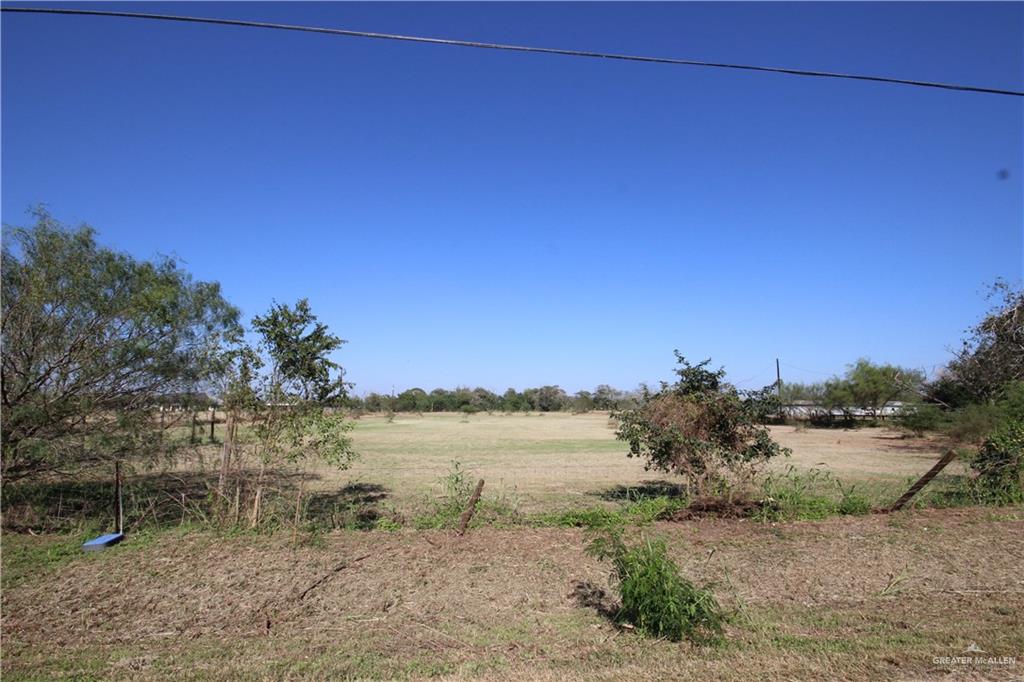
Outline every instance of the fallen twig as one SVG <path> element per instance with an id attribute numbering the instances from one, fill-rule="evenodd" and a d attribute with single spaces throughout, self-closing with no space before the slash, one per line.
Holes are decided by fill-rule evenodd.
<path id="1" fill-rule="evenodd" d="M 360 561 L 369 557 L 371 555 L 367 554 L 345 562 L 340 563 L 329 572 L 317 580 L 299 594 L 297 601 L 302 601 L 307 594 L 326 581 L 335 574 L 343 570 L 351 564 Z"/>

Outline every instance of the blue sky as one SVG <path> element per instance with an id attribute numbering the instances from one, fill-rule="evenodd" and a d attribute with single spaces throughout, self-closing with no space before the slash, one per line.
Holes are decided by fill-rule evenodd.
<path id="1" fill-rule="evenodd" d="M 104 243 L 140 257 L 175 253 L 199 279 L 216 279 L 247 317 L 305 296 L 328 326 L 351 342 L 338 354 L 358 392 L 464 384 L 499 389 L 556 383 L 571 391 L 605 382 L 626 388 L 670 377 L 674 348 L 695 359 L 711 356 L 742 386 L 774 381 L 774 358 L 782 358 L 784 380 L 815 381 L 862 356 L 932 370 L 984 310 L 983 287 L 997 277 L 1020 280 L 1024 247 L 1024 102 L 1018 98 L 822 79 L 431 46 L 248 29 L 97 18 L 2 15 L 2 216 L 7 224 L 27 224 L 26 207 L 42 201 L 63 222 L 93 224 Z M 1024 90 L 1024 5 L 1017 3 L 427 4 L 77 4 L 75 6 L 239 18 L 408 34 L 873 74 Z"/>

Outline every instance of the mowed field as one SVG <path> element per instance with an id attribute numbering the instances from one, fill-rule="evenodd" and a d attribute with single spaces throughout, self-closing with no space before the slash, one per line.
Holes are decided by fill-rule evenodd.
<path id="1" fill-rule="evenodd" d="M 585 533 L 567 528 L 477 528 L 460 538 L 446 531 L 336 531 L 314 544 L 294 541 L 288 534 L 226 536 L 205 532 L 133 537 L 107 553 L 84 555 L 64 538 L 22 536 L 4 539 L 3 672 L 4 680 L 237 680 L 413 679 L 572 680 L 859 680 L 1020 679 L 1024 669 L 1024 508 L 923 510 L 782 524 L 710 519 L 653 525 L 642 532 L 663 537 L 684 574 L 699 583 L 709 582 L 729 616 L 725 644 L 707 647 L 649 639 L 617 627 L 606 614 L 615 606 L 606 566 L 584 553 Z M 28 555 L 59 557 L 29 570 L 17 562 Z M 950 662 L 973 647 L 984 650 L 982 662 Z"/>
<path id="2" fill-rule="evenodd" d="M 781 523 L 713 518 L 657 523 L 628 530 L 632 537 L 661 536 L 685 577 L 710 586 L 728 616 L 724 644 L 704 646 L 645 638 L 612 622 L 616 596 L 607 565 L 584 553 L 588 535 L 583 529 L 524 525 L 472 527 L 464 538 L 443 530 L 337 530 L 329 532 L 225 533 L 185 526 L 131 533 L 125 542 L 101 554 L 82 554 L 78 535 L 3 535 L 2 668 L 4 680 L 233 680 L 412 679 L 577 680 L 845 680 L 1022 679 L 1024 672 L 1024 507 L 932 509 Z M 644 471 L 642 463 L 627 458 L 605 414 L 533 416 L 439 415 L 360 419 L 352 436 L 362 460 L 347 472 L 320 468 L 311 486 L 324 490 L 373 487 L 397 507 L 419 505 L 440 493 L 439 481 L 454 459 L 525 512 L 614 503 L 607 493 L 671 477 Z M 777 426 L 772 433 L 795 452 L 772 468 L 824 469 L 888 502 L 941 455 L 941 444 L 876 428 L 805 430 Z"/>
<path id="3" fill-rule="evenodd" d="M 626 457 L 628 448 L 614 437 L 615 424 L 606 413 L 490 414 L 468 416 L 453 414 L 397 415 L 392 422 L 381 416 L 367 416 L 358 420 L 352 437 L 361 458 L 351 469 L 342 472 L 321 466 L 309 469 L 318 477 L 316 487 L 330 489 L 352 483 L 382 485 L 395 504 L 401 508 L 439 491 L 439 482 L 456 460 L 475 478 L 484 478 L 488 494 L 505 496 L 525 512 L 596 505 L 614 491 L 656 481 L 679 482 L 663 472 L 646 471 L 642 460 Z M 775 460 L 770 468 L 779 472 L 790 466 L 803 470 L 814 468 L 829 471 L 845 484 L 853 484 L 882 501 L 887 496 L 897 495 L 910 479 L 925 473 L 942 454 L 942 444 L 924 439 L 909 438 L 884 428 L 832 429 L 800 429 L 790 426 L 771 426 L 773 437 L 793 451 L 792 457 Z"/>

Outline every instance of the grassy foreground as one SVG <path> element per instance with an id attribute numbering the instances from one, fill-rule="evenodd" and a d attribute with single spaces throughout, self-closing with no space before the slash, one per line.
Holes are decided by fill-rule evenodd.
<path id="1" fill-rule="evenodd" d="M 642 531 L 663 534 L 685 574 L 712 587 L 730 614 L 725 645 L 706 647 L 645 639 L 612 624 L 606 614 L 612 606 L 606 567 L 583 555 L 583 532 L 559 528 L 478 529 L 461 539 L 442 531 L 334 532 L 312 543 L 302 537 L 169 532 L 131 537 L 124 545 L 95 556 L 77 552 L 77 538 L 6 535 L 3 540 L 3 678 L 8 679 L 240 679 L 413 678 L 424 677 L 520 679 L 930 679 L 949 676 L 1007 680 L 1024 672 L 1024 590 L 1020 570 L 1024 549 L 1024 508 L 973 508 L 917 511 L 784 524 L 715 520 L 657 524 Z M 950 663 L 943 658 L 961 656 L 973 644 L 995 660 L 1016 656 L 1015 663 Z"/>

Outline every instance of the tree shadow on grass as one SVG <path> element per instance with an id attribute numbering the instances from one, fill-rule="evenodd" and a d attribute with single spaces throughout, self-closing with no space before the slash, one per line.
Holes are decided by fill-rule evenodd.
<path id="1" fill-rule="evenodd" d="M 321 478 L 315 474 L 284 470 L 264 471 L 261 478 L 255 469 L 230 473 L 221 495 L 218 474 L 214 472 L 150 472 L 125 476 L 122 485 L 122 500 L 125 532 L 144 528 L 166 528 L 188 523 L 204 524 L 216 520 L 220 523 L 246 523 L 257 486 L 261 487 L 263 500 L 261 519 L 292 523 L 300 485 Z M 93 475 L 11 484 L 3 491 L 3 530 L 11 532 L 65 532 L 81 530 L 113 530 L 116 526 L 115 486 L 113 478 Z M 338 490 L 307 492 L 304 496 L 307 521 L 320 526 L 359 528 L 371 528 L 381 515 L 378 506 L 389 494 L 382 485 L 366 483 L 352 483 Z"/>
<path id="2" fill-rule="evenodd" d="M 306 507 L 306 520 L 314 525 L 335 528 L 344 528 L 360 530 L 368 530 L 375 527 L 379 519 L 387 517 L 381 505 L 388 498 L 390 490 L 379 484 L 371 483 L 355 482 L 333 491 L 319 491 L 311 495 Z"/>
<path id="3" fill-rule="evenodd" d="M 685 494 L 685 488 L 683 484 L 665 480 L 646 480 L 634 485 L 617 485 L 607 488 L 589 492 L 589 495 L 595 496 L 607 501 L 614 501 L 621 502 L 656 497 L 679 497 Z"/>
<path id="4" fill-rule="evenodd" d="M 615 623 L 619 608 L 615 601 L 610 597 L 604 589 L 589 581 L 574 581 L 572 591 L 569 595 L 579 608 L 594 609 L 602 617 Z"/>
<path id="5" fill-rule="evenodd" d="M 113 529 L 116 525 L 115 484 L 113 478 L 91 475 L 40 481 L 25 481 L 9 485 L 4 491 L 3 530 L 15 532 L 59 532 L 73 530 L 82 526 Z M 126 530 L 145 521 L 146 525 L 167 526 L 182 523 L 183 508 L 187 517 L 189 508 L 207 499 L 216 480 L 212 474 L 197 472 L 156 472 L 137 475 L 126 475 L 123 480 L 121 497 Z"/>

